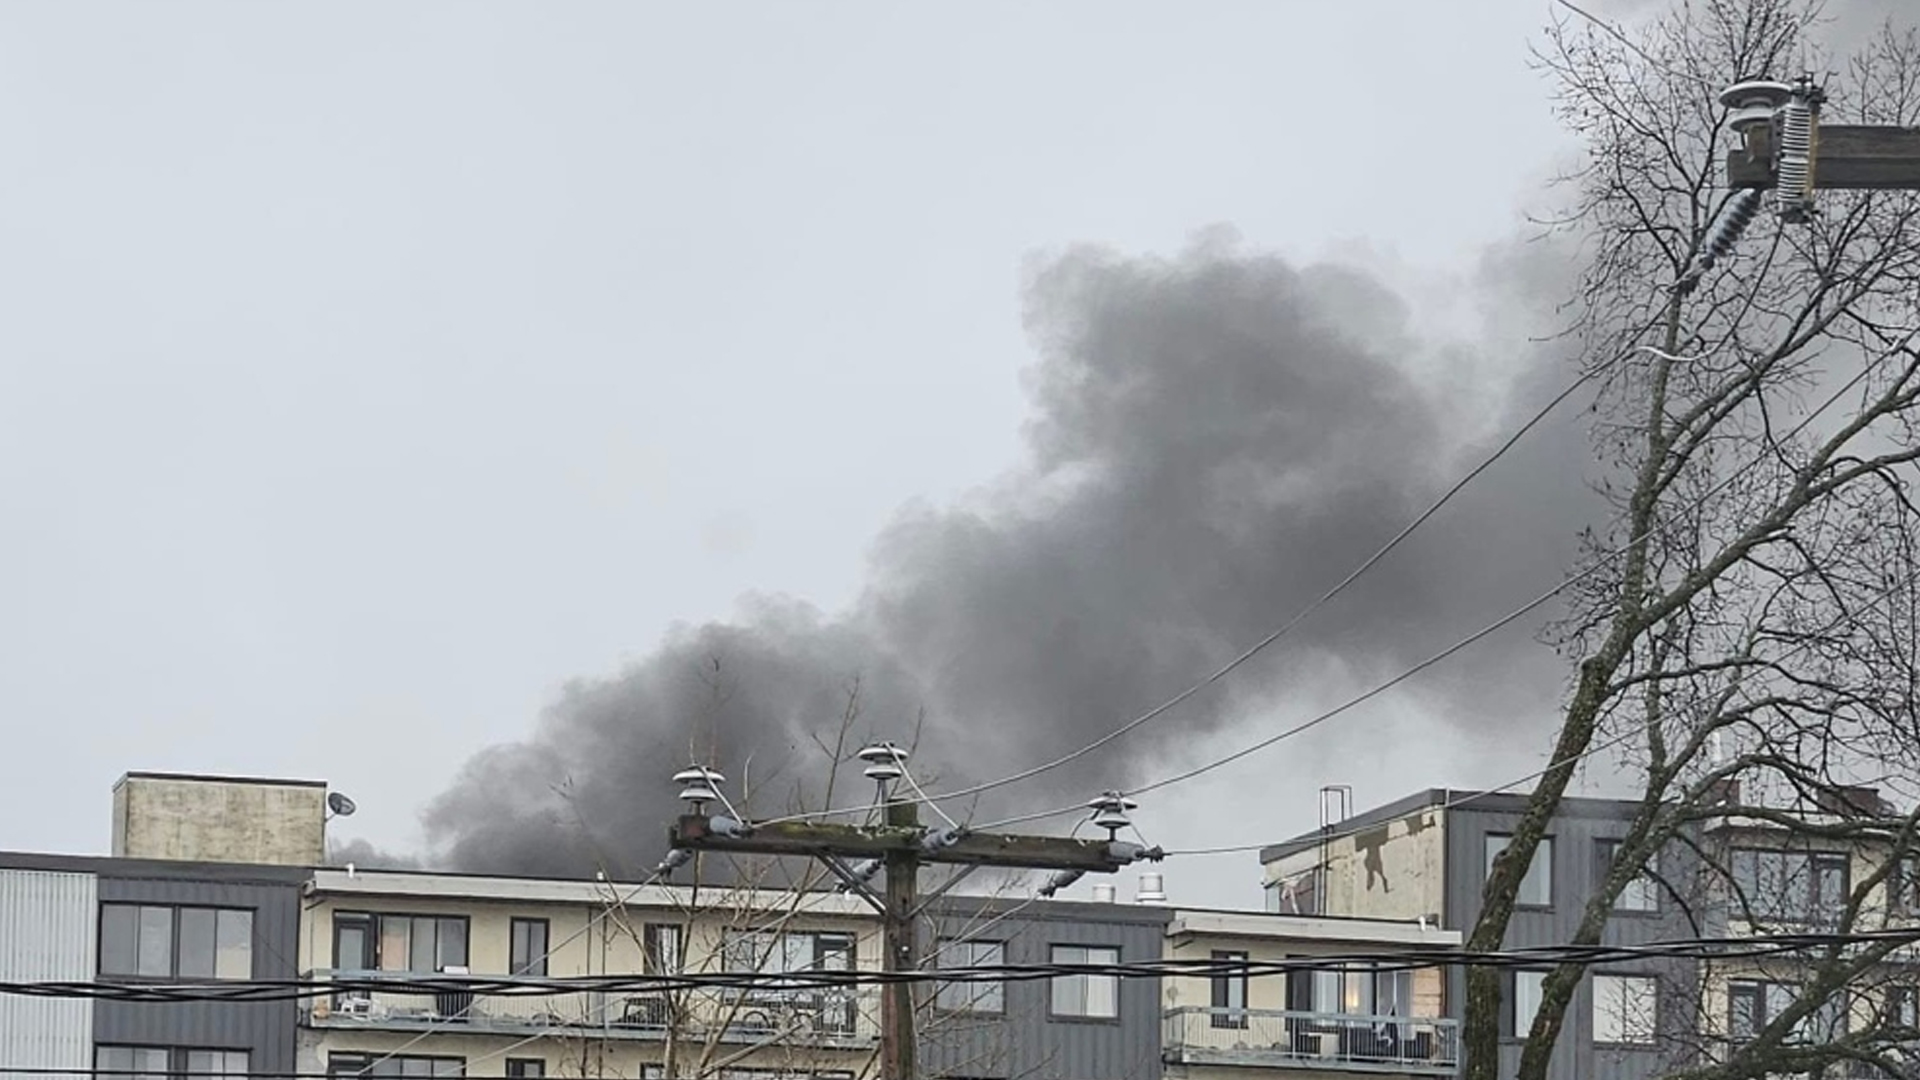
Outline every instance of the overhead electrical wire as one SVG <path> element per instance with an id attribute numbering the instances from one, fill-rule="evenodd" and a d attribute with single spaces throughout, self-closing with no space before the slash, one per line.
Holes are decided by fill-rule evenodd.
<path id="1" fill-rule="evenodd" d="M 1422 809 L 1450 810 L 1508 791 L 1536 780 L 1564 764 L 1576 764 L 1594 755 L 1622 744 L 1646 731 L 1649 725 L 1647 721 L 1641 721 L 1604 740 L 1594 743 L 1580 752 L 1497 786 L 1464 793 L 1460 796 Z M 1903 588 L 1910 588 L 1920 581 L 1920 566 L 1913 573 L 1874 594 L 1864 605 L 1844 613 L 1770 661 L 1776 663 L 1785 656 L 1807 649 L 1831 630 L 1858 617 L 1863 611 L 1876 606 Z M 1274 841 L 1202 848 L 1165 850 L 1164 857 L 1209 855 L 1250 852 L 1276 846 Z M 1349 837 L 1379 827 L 1379 821 L 1338 830 L 1316 830 L 1299 838 L 1303 840 L 1309 837 L 1318 842 Z"/>
<path id="2" fill-rule="evenodd" d="M 1159 704 L 1087 744 L 1051 760 L 996 779 L 937 793 L 934 797 L 945 799 L 963 798 L 1018 783 L 1057 769 L 1096 751 L 1169 712 L 1230 674 L 1285 637 L 1365 575 L 1500 459 L 1578 390 L 1636 352 L 1646 352 L 1671 360 L 1682 360 L 1649 345 L 1634 345 L 1613 358 L 1582 373 L 1530 417 L 1501 444 L 1333 586 L 1273 630 L 1203 678 Z M 762 825 L 862 813 L 868 808 L 844 807 L 792 814 L 757 822 Z M 1657 318 L 1632 330 L 1629 338 L 1645 332 Z M 933 798 L 923 795 L 921 801 L 931 803 Z"/>
<path id="3" fill-rule="evenodd" d="M 1473 951 L 1442 945 L 1360 951 L 1276 959 L 1158 959 L 1106 964 L 1004 964 L 893 971 L 852 969 L 772 973 L 703 972 L 556 977 L 451 975 L 399 978 L 275 979 L 241 983 L 136 984 L 94 981 L 0 982 L 0 994 L 36 998 L 109 1000 L 135 1002 L 246 1002 L 298 1000 L 354 991 L 425 994 L 455 993 L 494 997 L 545 997 L 575 993 L 661 993 L 688 990 L 786 992 L 948 982 L 1020 982 L 1083 975 L 1136 979 L 1265 976 L 1366 965 L 1391 970 L 1440 966 L 1510 968 L 1555 963 L 1602 964 L 1652 958 L 1747 959 L 1798 954 L 1849 946 L 1910 946 L 1920 943 L 1920 926 L 1874 930 L 1764 934 L 1738 938 L 1691 937 L 1630 944 L 1556 945 Z"/>
<path id="4" fill-rule="evenodd" d="M 1197 778 L 1318 726 L 1370 700 L 1473 645 L 1543 605 L 1567 589 L 1599 572 L 1614 558 L 1626 553 L 1633 545 L 1650 537 L 1657 525 L 1650 525 L 1647 531 L 1610 550 L 1592 556 L 1588 566 L 1519 607 L 1434 654 L 1352 698 L 1309 719 L 1210 762 L 1123 792 L 1129 796 L 1144 794 Z M 1880 364 L 1900 351 L 1898 347 L 1889 349 L 1863 365 L 1861 369 L 1778 439 L 1776 444 L 1791 440 L 1868 376 Z M 1777 459 L 1771 448 L 1726 475 L 1697 498 L 1696 502 L 1710 499 L 1752 469 Z M 986 830 L 1080 812 L 1084 808 L 1077 804 L 1016 815 L 977 827 Z M 1920 334 L 1918 329 L 1907 334 L 1902 345 Z"/>

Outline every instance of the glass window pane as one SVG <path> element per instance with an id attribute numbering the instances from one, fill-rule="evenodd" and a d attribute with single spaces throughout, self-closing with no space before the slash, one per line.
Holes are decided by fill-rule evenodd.
<path id="1" fill-rule="evenodd" d="M 1540 1005 L 1546 973 L 1534 971 L 1516 971 L 1514 975 L 1514 992 L 1513 1013 L 1515 1037 L 1524 1037 L 1531 1028 Z"/>
<path id="2" fill-rule="evenodd" d="M 1517 904 L 1532 906 L 1550 906 L 1552 891 L 1552 837 L 1540 839 L 1531 862 L 1521 880 L 1515 898 Z M 1495 859 L 1508 847 L 1511 837 L 1490 834 L 1485 841 L 1485 870 L 1490 877 Z"/>
<path id="3" fill-rule="evenodd" d="M 468 966 L 468 927 L 465 919 L 447 918 L 439 920 L 436 959 L 438 968 Z"/>
<path id="4" fill-rule="evenodd" d="M 253 977 L 252 951 L 252 930 L 253 912 L 244 910 L 224 909 L 218 912 L 214 977 L 222 979 L 249 979 Z"/>
<path id="5" fill-rule="evenodd" d="M 101 973 L 109 975 L 133 975 L 138 973 L 138 919 L 136 907 L 120 904 L 103 904 L 101 908 L 101 927 L 99 951 Z"/>
<path id="6" fill-rule="evenodd" d="M 436 929 L 440 920 L 433 917 L 415 917 L 412 921 L 409 970 L 416 972 L 433 972 L 437 970 L 435 945 L 436 941 Z"/>
<path id="7" fill-rule="evenodd" d="M 139 1080 L 169 1080 L 168 1065 L 168 1049 L 155 1047 L 136 1047 L 131 1050 L 132 1066 Z"/>
<path id="8" fill-rule="evenodd" d="M 137 973 L 142 976 L 155 977 L 169 977 L 172 973 L 172 934 L 174 913 L 172 907 L 140 907 L 139 916 Z"/>
<path id="9" fill-rule="evenodd" d="M 385 971 L 408 971 L 411 958 L 412 920 L 406 917 L 384 917 L 379 920 L 379 969 Z"/>
<path id="10" fill-rule="evenodd" d="M 103 1046 L 96 1049 L 96 1070 L 105 1073 L 126 1073 L 132 1070 L 132 1054 L 128 1048 L 120 1047 Z"/>
<path id="11" fill-rule="evenodd" d="M 224 1056 L 219 1051 L 199 1050 L 190 1050 L 187 1054 L 187 1076 L 209 1077 L 222 1075 L 221 1067 L 225 1062 L 216 1060 Z"/>
<path id="12" fill-rule="evenodd" d="M 214 976 L 215 946 L 215 910 L 206 908 L 181 908 L 179 914 L 178 975 L 183 978 L 210 979 Z"/>
<path id="13" fill-rule="evenodd" d="M 1593 981 L 1593 1024 L 1595 1042 L 1609 1044 L 1648 1044 L 1654 1042 L 1656 985 L 1654 978 L 1638 976 L 1596 975 Z"/>

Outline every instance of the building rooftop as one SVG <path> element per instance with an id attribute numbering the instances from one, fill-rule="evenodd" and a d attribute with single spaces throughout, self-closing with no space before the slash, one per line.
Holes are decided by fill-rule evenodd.
<path id="1" fill-rule="evenodd" d="M 1505 814 L 1516 814 L 1524 811 L 1530 795 L 1525 793 L 1466 789 L 1430 788 L 1360 813 L 1336 823 L 1331 827 L 1343 833 L 1398 819 L 1425 809 Z M 1571 796 L 1563 798 L 1557 818 L 1617 818 L 1631 813 L 1638 803 L 1633 800 Z M 1317 829 L 1260 849 L 1260 861 L 1268 863 L 1314 847 L 1321 842 L 1323 831 Z"/>

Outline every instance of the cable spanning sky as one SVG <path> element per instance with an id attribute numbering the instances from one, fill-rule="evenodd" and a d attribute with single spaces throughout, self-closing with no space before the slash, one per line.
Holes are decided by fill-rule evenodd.
<path id="1" fill-rule="evenodd" d="M 1338 578 L 1565 374 L 1559 355 L 1527 339 L 1547 328 L 1566 260 L 1526 238 L 1522 212 L 1551 204 L 1544 182 L 1568 152 L 1526 48 L 1553 8 L 1516 2 L 1374 9 L 1098 4 L 759 8 L 749 17 L 626 5 L 411 5 L 350 22 L 289 6 L 120 7 L 107 19 L 54 5 L 0 11 L 0 118 L 21 163 L 0 218 L 0 461 L 10 505 L 0 540 L 0 698 L 21 753 L 0 755 L 0 848 L 103 850 L 110 783 L 127 768 L 319 777 L 360 802 L 336 836 L 464 867 L 558 872 L 652 864 L 676 766 L 709 751 L 765 809 L 782 811 L 796 781 L 821 798 L 814 733 L 831 732 L 852 677 L 866 696 L 852 737 L 914 738 L 923 781 L 949 787 L 1079 745 L 1199 677 Z M 1586 511 L 1578 413 L 1571 413 L 1249 677 L 1040 784 L 952 812 L 1012 813 L 1208 756 L 1246 730 L 1302 717 L 1550 584 Z M 1429 785 L 1495 783 L 1533 767 L 1561 671 L 1523 629 L 1361 716 L 1135 814 L 1154 841 L 1195 847 L 1220 811 L 1277 837 L 1310 826 L 1320 783 L 1356 782 L 1363 804 Z M 1252 903 L 1250 862 L 1171 878 L 1174 900 Z M 1473 103 L 1473 124 L 1421 111 L 1438 99 Z M 1850 34 L 1890 5 L 1834 8 Z"/>

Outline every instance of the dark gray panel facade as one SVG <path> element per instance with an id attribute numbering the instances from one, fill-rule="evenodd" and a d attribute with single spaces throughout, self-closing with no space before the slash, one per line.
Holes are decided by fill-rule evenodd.
<path id="1" fill-rule="evenodd" d="M 1111 1080 L 1116 1077 L 1160 1074 L 1162 993 L 1157 979 L 1119 979 L 1116 1020 L 1094 1020 L 1053 1016 L 1050 980 L 1004 983 L 1004 1010 L 999 1013 L 933 1011 L 924 1024 L 920 1044 L 921 1069 L 925 1076 L 983 1078 L 1032 1077 L 1041 1080 Z M 1049 964 L 1053 945 L 1117 947 L 1122 964 L 1160 959 L 1170 910 L 1153 906 L 1064 902 L 989 901 L 960 898 L 946 901 L 932 920 L 937 938 L 1004 942 L 1006 964 Z M 922 951 L 932 953 L 939 940 L 926 940 Z"/>
<path id="2" fill-rule="evenodd" d="M 1601 841 L 1620 838 L 1627 830 L 1634 807 L 1606 800 L 1572 799 L 1548 830 L 1553 840 L 1551 906 L 1546 909 L 1519 908 L 1513 914 L 1505 943 L 1510 948 L 1561 945 L 1572 941 L 1601 877 Z M 1509 795 L 1449 810 L 1446 828 L 1446 926 L 1469 932 L 1481 908 L 1488 837 L 1512 833 L 1525 801 Z M 1671 1048 L 1685 1045 L 1686 1040 L 1662 1038 L 1650 1048 L 1595 1045 L 1592 980 L 1583 981 L 1567 1011 L 1565 1028 L 1555 1047 L 1549 1075 L 1556 1080 L 1638 1080 L 1682 1066 Z M 1661 998 L 1656 1015 L 1660 1027 L 1685 1031 L 1698 985 L 1695 964 L 1670 959 L 1595 967 L 1593 974 L 1648 975 L 1658 979 Z M 1602 939 L 1606 944 L 1631 944 L 1695 935 L 1678 903 L 1664 895 L 1654 913 L 1613 912 Z M 1502 1019 L 1502 1072 L 1508 1076 L 1518 1065 L 1519 1045 L 1510 1014 Z M 1677 844 L 1663 856 L 1659 875 L 1670 881 L 1689 880 L 1684 851 Z M 1449 976 L 1450 1011 L 1457 1016 L 1465 995 L 1465 971 L 1457 968 Z M 1508 981 L 1509 1011 L 1514 997 Z"/>
<path id="3" fill-rule="evenodd" d="M 0 866 L 96 874 L 98 902 L 250 909 L 252 913 L 252 958 L 254 979 L 295 979 L 301 888 L 309 873 L 306 869 L 84 857 L 0 853 Z M 100 1000 L 93 1005 L 93 1037 L 95 1044 L 249 1051 L 251 1069 L 258 1074 L 294 1072 L 298 1010 L 295 1002 L 128 1002 Z"/>

